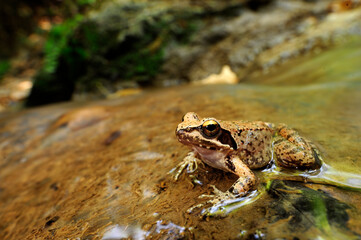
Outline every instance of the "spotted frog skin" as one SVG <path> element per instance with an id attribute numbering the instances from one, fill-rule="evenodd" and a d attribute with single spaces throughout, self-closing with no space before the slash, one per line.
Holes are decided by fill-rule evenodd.
<path id="1" fill-rule="evenodd" d="M 276 127 L 270 123 L 258 121 L 251 122 L 243 121 L 223 121 L 212 118 L 200 118 L 196 113 L 190 112 L 185 114 L 181 122 L 176 129 L 176 136 L 181 143 L 191 147 L 193 151 L 189 153 L 180 166 L 176 179 L 184 168 L 199 159 L 210 166 L 219 169 L 236 174 L 239 178 L 227 192 L 227 196 L 242 196 L 254 188 L 256 184 L 256 178 L 251 169 L 257 169 L 267 166 L 273 158 L 279 166 L 288 168 L 313 169 L 320 167 L 320 159 L 318 155 L 318 151 L 312 143 L 299 135 L 295 130 L 289 128 L 285 125 L 280 125 Z"/>

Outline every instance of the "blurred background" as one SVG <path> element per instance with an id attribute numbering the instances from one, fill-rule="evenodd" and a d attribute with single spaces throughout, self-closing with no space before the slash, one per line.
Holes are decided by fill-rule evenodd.
<path id="1" fill-rule="evenodd" d="M 215 74 L 221 74 L 223 81 L 232 83 L 243 82 L 257 74 L 261 74 L 290 59 L 327 48 L 334 44 L 336 35 L 349 33 L 359 27 L 356 16 L 346 19 L 342 17 L 342 13 L 356 9 L 361 5 L 359 1 L 336 0 L 332 1 L 303 0 L 295 1 L 256 0 L 206 1 L 148 1 L 144 0 L 132 1 L 121 0 L 33 1 L 14 0 L 0 2 L 0 110 L 21 108 L 25 106 L 34 106 L 63 101 L 111 98 L 136 93 L 145 88 L 171 86 L 191 82 L 198 82 Z M 326 17 L 330 15 L 341 14 L 335 25 Z"/>

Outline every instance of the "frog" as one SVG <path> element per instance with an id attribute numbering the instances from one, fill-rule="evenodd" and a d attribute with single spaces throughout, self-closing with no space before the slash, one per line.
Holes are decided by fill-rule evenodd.
<path id="1" fill-rule="evenodd" d="M 210 117 L 202 118 L 197 114 L 193 112 L 188 112 L 183 117 L 176 129 L 175 134 L 179 142 L 190 147 L 192 151 L 188 153 L 181 163 L 177 165 L 178 170 L 174 177 L 176 181 L 186 167 L 190 172 L 194 172 L 197 168 L 199 163 L 204 163 L 214 168 L 235 174 L 238 178 L 226 192 L 223 192 L 212 185 L 214 194 L 205 196 L 214 198 L 207 203 L 216 203 L 227 199 L 238 198 L 246 195 L 256 187 L 257 179 L 253 171 L 264 168 L 274 163 L 281 168 L 289 168 L 305 170 L 310 170 L 319 169 L 322 164 L 320 152 L 313 142 L 299 135 L 297 131 L 289 127 L 285 124 L 280 124 L 276 125 L 272 123 L 260 121 L 247 121 L 243 120 L 233 121 L 225 121 Z"/>

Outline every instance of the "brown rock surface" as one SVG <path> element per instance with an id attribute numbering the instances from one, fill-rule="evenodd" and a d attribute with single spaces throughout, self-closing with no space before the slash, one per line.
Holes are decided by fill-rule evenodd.
<path id="1" fill-rule="evenodd" d="M 145 237 L 178 239 L 182 237 L 198 239 L 229 239 L 244 236 L 266 236 L 271 239 L 285 237 L 314 238 L 318 236 L 328 237 L 335 232 L 356 238 L 361 235 L 360 218 L 361 214 L 359 205 L 361 196 L 358 192 L 344 190 L 330 186 L 306 184 L 321 196 L 327 217 L 320 226 L 320 216 L 305 207 L 300 213 L 296 205 L 288 205 L 290 215 L 281 215 L 279 201 L 292 203 L 293 198 L 284 198 L 277 190 L 264 195 L 257 201 L 240 209 L 223 219 L 212 218 L 203 220 L 195 213 L 187 214 L 186 210 L 194 204 L 203 201 L 196 196 L 210 191 L 209 184 L 215 184 L 224 191 L 235 180 L 234 176 L 206 167 L 201 167 L 191 176 L 185 173 L 177 183 L 173 181 L 169 172 L 189 151 L 175 140 L 174 131 L 184 112 L 194 111 L 203 116 L 212 116 L 222 119 L 262 120 L 277 123 L 283 122 L 295 128 L 320 146 L 326 162 L 338 170 L 361 174 L 360 161 L 361 116 L 360 105 L 361 100 L 360 61 L 360 49 L 357 41 L 317 56 L 299 60 L 262 79 L 255 79 L 255 84 L 179 87 L 146 92 L 113 100 L 84 104 L 79 103 L 56 105 L 3 115 L 0 124 L 0 239 L 106 239 L 118 239 L 122 236 L 141 239 Z M 283 189 L 283 186 L 274 185 L 274 189 Z M 304 213 L 305 218 L 297 218 Z M 256 172 L 261 177 L 263 172 Z M 338 65 L 333 65 L 337 59 Z"/>

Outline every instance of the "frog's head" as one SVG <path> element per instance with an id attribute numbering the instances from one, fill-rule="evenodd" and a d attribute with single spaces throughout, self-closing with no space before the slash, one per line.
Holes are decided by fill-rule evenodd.
<path id="1" fill-rule="evenodd" d="M 179 141 L 183 144 L 190 146 L 194 148 L 198 151 L 205 151 L 209 152 L 216 151 L 230 151 L 237 150 L 237 145 L 230 132 L 223 127 L 222 126 L 222 121 L 219 121 L 213 118 L 205 118 L 201 119 L 196 113 L 190 112 L 183 116 L 182 121 L 178 126 L 176 130 L 176 135 Z"/>

